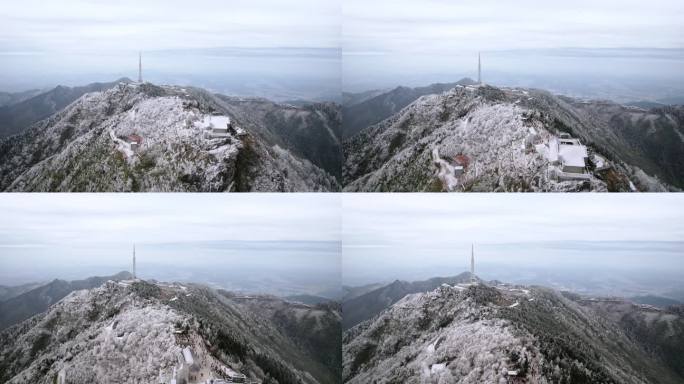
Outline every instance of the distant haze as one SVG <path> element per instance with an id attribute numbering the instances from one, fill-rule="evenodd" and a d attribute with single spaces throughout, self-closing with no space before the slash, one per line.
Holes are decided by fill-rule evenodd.
<path id="1" fill-rule="evenodd" d="M 340 206 L 339 195 L 308 195 L 250 194 L 243 195 L 195 194 L 142 194 L 138 195 L 80 194 L 10 195 L 0 199 L 0 210 L 4 214 L 0 226 L 0 286 L 55 279 L 79 279 L 94 275 L 109 275 L 124 270 L 131 270 L 132 246 L 136 244 L 139 277 L 170 281 L 189 281 L 210 284 L 230 289 L 274 293 L 316 293 L 339 288 L 340 264 Z"/>
<path id="2" fill-rule="evenodd" d="M 143 73 L 145 81 L 202 86 L 221 93 L 282 99 L 308 98 L 315 99 L 337 97 L 340 84 L 340 58 L 339 45 L 340 7 L 338 2 L 331 0 L 300 0 L 285 2 L 271 0 L 239 1 L 201 0 L 192 2 L 155 0 L 142 2 L 129 0 L 115 2 L 72 0 L 50 3 L 34 0 L 3 4 L 0 21 L 0 90 L 9 91 L 65 85 L 79 85 L 96 81 L 109 81 L 122 76 L 137 78 L 137 51 L 143 51 Z"/>
<path id="3" fill-rule="evenodd" d="M 453 195 L 400 194 L 390 195 L 346 194 L 343 198 L 343 282 L 348 285 L 359 285 L 396 279 L 419 280 L 437 276 L 452 276 L 469 269 L 470 247 L 474 242 L 478 277 L 482 278 L 556 286 L 581 291 L 597 290 L 614 293 L 628 290 L 632 293 L 655 292 L 681 289 L 684 296 L 684 200 L 680 194 L 638 195 L 555 194 L 545 195 L 491 194 Z"/>
<path id="4" fill-rule="evenodd" d="M 493 84 L 540 87 L 581 96 L 622 99 L 641 98 L 657 99 L 684 95 L 684 24 L 684 2 L 673 0 L 658 0 L 651 2 L 629 0 L 554 2 L 535 0 L 504 2 L 491 0 L 454 2 L 439 0 L 416 2 L 405 0 L 368 2 L 353 0 L 345 2 L 343 12 L 343 88 L 348 91 L 358 91 L 375 88 L 454 81 L 463 76 L 477 77 L 477 52 L 482 51 L 484 80 Z M 595 90 L 600 86 L 609 90 Z"/>

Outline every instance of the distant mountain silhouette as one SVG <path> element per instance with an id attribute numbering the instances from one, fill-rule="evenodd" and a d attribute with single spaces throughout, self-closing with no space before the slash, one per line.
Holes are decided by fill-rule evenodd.
<path id="1" fill-rule="evenodd" d="M 0 330 L 4 329 L 29 318 L 39 313 L 46 311 L 50 305 L 54 304 L 73 291 L 98 287 L 108 280 L 122 280 L 131 279 L 132 275 L 128 272 L 123 271 L 115 275 L 102 277 L 98 276 L 88 278 L 84 280 L 68 281 L 56 279 L 49 283 L 29 291 L 0 303 Z"/>
<path id="2" fill-rule="evenodd" d="M 61 110 L 71 103 L 87 93 L 108 89 L 116 85 L 121 82 L 131 82 L 131 79 L 123 78 L 113 82 L 103 83 L 93 83 L 85 86 L 75 87 L 58 86 L 51 90 L 37 95 L 18 103 L 0 107 L 0 138 L 13 135 L 22 131 L 31 125 Z"/>
<path id="3" fill-rule="evenodd" d="M 8 106 L 16 104 L 33 97 L 46 91 L 45 90 L 34 89 L 18 92 L 0 92 L 0 107 Z"/>
<path id="4" fill-rule="evenodd" d="M 437 288 L 443 284 L 453 284 L 469 282 L 471 275 L 468 271 L 452 277 L 437 277 L 423 281 L 409 282 L 397 280 L 390 284 L 343 302 L 342 309 L 344 314 L 342 324 L 345 330 L 373 317 L 392 305 L 408 294 L 431 291 Z"/>
<path id="5" fill-rule="evenodd" d="M 405 107 L 413 102 L 420 97 L 425 95 L 441 93 L 453 88 L 458 85 L 473 85 L 477 83 L 469 78 L 464 78 L 454 83 L 438 83 L 423 87 L 412 88 L 400 86 L 388 92 L 376 96 L 361 102 L 353 104 L 346 103 L 342 110 L 342 125 L 343 136 L 346 138 L 353 136 L 360 131 L 369 126 L 377 123 L 395 114 Z M 351 100 L 361 98 L 368 93 L 366 92 L 357 96 L 348 93 L 345 98 Z"/>
<path id="6" fill-rule="evenodd" d="M 0 302 L 20 295 L 26 292 L 45 284 L 44 281 L 40 283 L 29 283 L 16 286 L 0 286 Z"/>

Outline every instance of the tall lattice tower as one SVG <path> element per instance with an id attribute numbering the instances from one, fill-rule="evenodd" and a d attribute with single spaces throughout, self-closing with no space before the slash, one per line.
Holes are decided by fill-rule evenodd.
<path id="1" fill-rule="evenodd" d="M 482 85 L 481 70 L 481 55 L 479 51 L 478 53 L 478 84 Z"/>
<path id="2" fill-rule="evenodd" d="M 474 244 L 471 244 L 471 283 L 475 283 L 475 273 L 474 275 L 475 269 L 474 250 Z"/>
<path id="3" fill-rule="evenodd" d="M 141 52 L 139 52 L 139 71 L 138 82 L 141 83 L 143 82 L 142 75 L 142 65 Z"/>
<path id="4" fill-rule="evenodd" d="M 135 244 L 133 244 L 133 269 L 132 274 L 133 272 L 133 278 L 136 279 L 136 261 L 135 248 Z"/>

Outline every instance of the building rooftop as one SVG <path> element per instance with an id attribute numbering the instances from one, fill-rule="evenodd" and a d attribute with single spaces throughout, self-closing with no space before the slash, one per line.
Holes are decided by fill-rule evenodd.
<path id="1" fill-rule="evenodd" d="M 192 365 L 194 362 L 191 351 L 189 347 L 187 347 L 182 350 L 182 353 L 186 363 L 190 365 Z"/>
<path id="2" fill-rule="evenodd" d="M 229 125 L 231 124 L 231 119 L 227 116 L 205 116 L 202 120 L 194 124 L 202 128 L 225 129 L 227 130 Z"/>
<path id="3" fill-rule="evenodd" d="M 129 142 L 141 143 L 142 141 L 142 137 L 136 134 L 133 134 L 129 135 L 128 138 L 127 138 Z"/>
<path id="4" fill-rule="evenodd" d="M 560 144 L 558 150 L 558 155 L 562 160 L 564 165 L 568 166 L 585 167 L 585 160 L 588 156 L 587 151 L 585 146 L 581 145 L 568 145 Z"/>

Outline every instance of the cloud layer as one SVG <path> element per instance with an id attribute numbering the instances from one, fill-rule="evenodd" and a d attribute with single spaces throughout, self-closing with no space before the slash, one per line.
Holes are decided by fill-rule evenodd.
<path id="1" fill-rule="evenodd" d="M 399 194 L 382 195 L 346 194 L 343 198 L 343 233 L 342 240 L 344 281 L 371 282 L 394 278 L 400 271 L 404 276 L 433 275 L 454 275 L 466 269 L 471 243 L 475 244 L 480 261 L 501 266 L 515 266 L 514 270 L 537 265 L 557 269 L 595 265 L 616 269 L 624 268 L 633 269 L 638 268 L 666 270 L 684 275 L 684 267 L 680 260 L 684 255 L 684 201 L 679 194 L 637 195 L 555 194 L 473 194 L 463 195 Z"/>
<path id="2" fill-rule="evenodd" d="M 273 0 L 242 1 L 198 0 L 191 2 L 176 0 L 156 0 L 144 1 L 126 0 L 113 2 L 105 1 L 68 0 L 57 2 L 28 0 L 5 3 L 0 13 L 0 52 L 24 54 L 34 53 L 75 51 L 82 52 L 102 52 L 220 47 L 224 46 L 247 47 L 338 47 L 340 18 L 339 3 L 331 0 L 300 0 L 288 2 Z"/>

